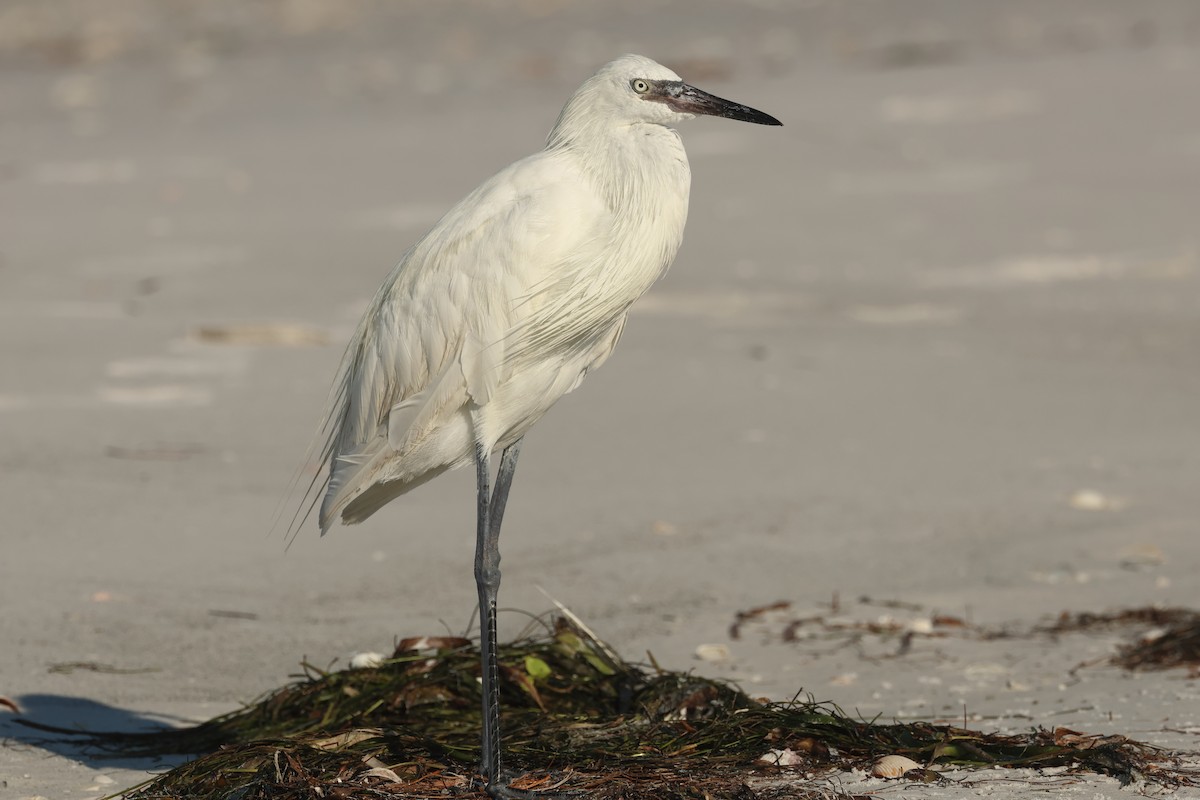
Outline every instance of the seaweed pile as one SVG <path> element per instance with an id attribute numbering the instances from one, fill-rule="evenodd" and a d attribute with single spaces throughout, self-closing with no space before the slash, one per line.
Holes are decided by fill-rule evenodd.
<path id="1" fill-rule="evenodd" d="M 1110 664 L 1130 670 L 1157 671 L 1183 667 L 1188 668 L 1191 676 L 1200 676 L 1200 612 L 1184 608 L 1166 608 L 1144 607 L 1108 613 L 1092 613 L 1062 614 L 1052 626 L 1042 628 L 1046 632 L 1055 633 L 1115 629 L 1131 626 L 1151 626 L 1134 641 L 1120 646 L 1118 652 L 1108 660 Z"/>
<path id="2" fill-rule="evenodd" d="M 780 703 L 755 700 L 728 683 L 621 661 L 605 645 L 565 618 L 556 618 L 539 635 L 501 647 L 506 765 L 516 775 L 517 788 L 600 798 L 754 798 L 831 796 L 826 777 L 850 769 L 867 769 L 879 755 L 902 754 L 922 764 L 967 767 L 1059 767 L 1169 786 L 1195 785 L 1195 776 L 1182 770 L 1170 754 L 1119 736 L 1089 736 L 1062 728 L 1006 736 L 933 723 L 886 723 L 852 718 L 833 705 L 799 697 Z M 443 637 L 404 640 L 394 655 L 377 666 L 329 672 L 307 665 L 297 680 L 242 709 L 191 728 L 149 734 L 93 735 L 92 744 L 123 755 L 206 753 L 127 792 L 129 800 L 295 800 L 317 796 L 344 798 L 485 796 L 474 775 L 479 725 L 478 651 L 466 639 Z M 945 780 L 932 770 L 917 770 L 909 779 Z"/>

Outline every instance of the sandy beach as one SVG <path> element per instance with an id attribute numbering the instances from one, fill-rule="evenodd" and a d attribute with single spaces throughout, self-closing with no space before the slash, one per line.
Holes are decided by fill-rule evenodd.
<path id="1" fill-rule="evenodd" d="M 206 720 L 284 683 L 302 660 L 338 667 L 359 651 L 388 651 L 400 636 L 466 632 L 473 612 L 474 476 L 460 470 L 412 493 L 361 525 L 320 536 L 311 521 L 287 548 L 285 523 L 316 464 L 306 458 L 340 354 L 369 298 L 405 249 L 481 179 L 540 147 L 566 96 L 601 64 L 627 51 L 647 54 L 701 87 L 776 115 L 779 130 L 699 118 L 680 127 L 694 173 L 688 234 L 673 269 L 634 310 L 617 353 L 529 434 L 505 522 L 501 635 L 514 636 L 558 599 L 626 657 L 735 680 L 753 694 L 782 700 L 802 691 L 874 718 L 955 720 L 997 730 L 1066 727 L 1200 752 L 1200 685 L 1184 671 L 1131 673 L 1101 663 L 1132 631 L 994 640 L 926 635 L 933 615 L 1026 630 L 1061 613 L 1200 604 L 1200 6 L 1190 2 L 911 0 L 907 2 L 393 2 L 11 2 L 0 5 L 0 497 L 6 516 L 0 565 L 0 691 L 31 719 L 62 726 L 125 730 Z M 177 762 L 106 759 L 33 736 L 0 708 L 0 798 L 98 798 Z M 971 784 L 911 787 L 846 774 L 844 789 L 903 797 L 1130 796 L 1110 777 L 953 772 Z M 806 615 L 915 631 L 905 651 L 887 635 L 784 637 L 784 628 Z M 729 633 L 739 612 L 781 601 L 787 604 Z"/>

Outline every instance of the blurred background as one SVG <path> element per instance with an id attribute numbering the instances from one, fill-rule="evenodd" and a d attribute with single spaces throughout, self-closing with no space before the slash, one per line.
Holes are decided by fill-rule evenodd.
<path id="1" fill-rule="evenodd" d="M 280 684 L 304 655 L 322 666 L 361 650 L 389 651 L 393 637 L 467 629 L 473 605 L 473 476 L 456 472 L 400 500 L 362 526 L 319 538 L 311 522 L 285 553 L 285 529 L 297 502 L 288 480 L 308 481 L 317 465 L 304 459 L 343 347 L 368 299 L 405 249 L 457 200 L 494 171 L 540 147 L 566 96 L 602 63 L 631 50 L 668 64 L 693 84 L 779 116 L 782 130 L 697 119 L 681 129 L 693 166 L 692 220 L 674 270 L 637 306 L 617 354 L 529 435 L 505 527 L 503 606 L 537 614 L 561 599 L 625 655 L 688 669 L 701 643 L 729 651 L 698 666 L 786 698 L 802 687 L 868 713 L 894 714 L 929 664 L 893 664 L 885 681 L 850 655 L 800 655 L 771 631 L 734 643 L 727 632 L 738 610 L 786 599 L 802 610 L 868 594 L 985 622 L 1030 621 L 1061 611 L 1195 602 L 1200 561 L 1196 510 L 1200 465 L 1200 5 L 1188 0 L 948 0 L 387 2 L 296 0 L 5 0 L 0 3 L 0 498 L 5 514 L 0 579 L 0 692 L 59 725 L 205 719 Z M 86 788 L 98 766 L 9 750 L 11 787 L 49 795 Z M 1003 669 L 962 684 L 983 691 L 1006 686 Z M 501 615 L 502 633 L 515 636 L 528 619 L 517 610 Z M 144 672 L 49 670 L 68 661 Z M 1061 681 L 1056 672 L 1018 683 L 1033 692 Z M 972 707 L 1015 702 L 981 693 Z M 1161 693 L 1149 719 L 1180 698 Z"/>

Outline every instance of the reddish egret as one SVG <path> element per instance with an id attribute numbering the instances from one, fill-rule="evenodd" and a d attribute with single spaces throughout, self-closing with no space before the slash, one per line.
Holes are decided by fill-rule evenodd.
<path id="1" fill-rule="evenodd" d="M 450 469 L 474 463 L 477 477 L 477 537 L 475 569 L 480 611 L 483 715 L 481 771 L 493 796 L 516 796 L 501 770 L 496 645 L 496 606 L 500 580 L 498 538 L 522 438 L 550 407 L 609 357 L 621 334 L 631 305 L 666 271 L 681 244 L 688 207 L 691 171 L 679 135 L 670 125 L 701 114 L 766 125 L 782 124 L 767 114 L 698 90 L 650 59 L 629 54 L 604 66 L 569 98 L 550 133 L 544 149 L 505 168 L 455 206 L 401 258 L 368 308 L 345 354 L 325 425 L 328 474 L 319 515 L 323 533 L 338 519 L 347 524 L 359 523 L 399 496 Z M 501 453 L 493 489 L 490 464 L 494 452 Z"/>

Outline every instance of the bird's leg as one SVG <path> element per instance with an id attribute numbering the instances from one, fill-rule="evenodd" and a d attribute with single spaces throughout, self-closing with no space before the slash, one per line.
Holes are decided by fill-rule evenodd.
<path id="1" fill-rule="evenodd" d="M 509 491 L 516 467 L 523 439 L 519 439 L 504 449 L 490 503 L 490 512 L 489 527 L 497 541 L 505 510 Z"/>
<path id="2" fill-rule="evenodd" d="M 490 793 L 497 794 L 507 788 L 501 774 L 499 720 L 500 707 L 497 650 L 497 599 L 500 580 L 498 537 L 520 447 L 519 440 L 503 450 L 494 493 L 489 489 L 490 469 L 490 455 L 481 444 L 476 446 L 477 488 L 477 545 L 475 563 L 475 574 L 479 599 L 483 722 L 481 768 Z"/>
<path id="3" fill-rule="evenodd" d="M 496 624 L 495 611 L 500 577 L 499 564 L 498 540 L 492 535 L 490 521 L 490 455 L 481 444 L 476 444 L 477 486 L 477 543 L 474 568 L 479 601 L 482 696 L 482 722 L 481 771 L 489 784 L 498 777 L 500 768 L 499 738 L 498 669 L 496 658 Z"/>

